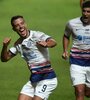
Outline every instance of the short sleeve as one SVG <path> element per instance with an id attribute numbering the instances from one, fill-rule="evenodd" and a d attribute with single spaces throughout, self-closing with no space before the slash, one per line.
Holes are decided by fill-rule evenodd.
<path id="1" fill-rule="evenodd" d="M 72 33 L 72 29 L 70 24 L 69 21 L 66 25 L 64 33 L 65 36 L 70 37 L 71 33 Z"/>
<path id="2" fill-rule="evenodd" d="M 40 41 L 44 40 L 45 41 L 49 38 L 50 38 L 52 37 L 42 32 L 40 32 L 38 31 L 37 35 L 38 33 L 38 37 Z"/>
<path id="3" fill-rule="evenodd" d="M 8 50 L 10 50 L 10 52 L 16 55 L 17 53 L 17 49 L 14 47 L 12 47 Z"/>

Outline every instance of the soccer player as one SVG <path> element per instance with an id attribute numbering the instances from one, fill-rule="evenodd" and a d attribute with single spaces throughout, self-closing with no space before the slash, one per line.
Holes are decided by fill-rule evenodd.
<path id="1" fill-rule="evenodd" d="M 70 52 L 70 72 L 72 83 L 74 87 L 75 91 L 76 100 L 84 100 L 85 95 L 86 97 L 90 97 L 90 1 L 85 1 L 82 5 L 82 16 L 80 17 L 69 20 L 67 24 L 66 23 L 65 32 L 63 38 L 63 53 L 62 57 L 65 59 L 68 59 L 68 51 L 69 47 L 68 49 L 70 42 L 70 36 L 72 36 L 72 46 Z"/>
<path id="2" fill-rule="evenodd" d="M 21 90 L 20 94 L 19 95 L 18 100 L 47 100 L 49 96 L 52 92 L 57 86 L 57 78 L 55 73 L 52 67 L 50 62 L 48 48 L 52 48 L 56 46 L 57 43 L 56 42 L 52 37 L 42 32 L 38 31 L 29 30 L 27 27 L 27 25 L 23 17 L 24 16 L 16 15 L 18 16 L 14 16 L 11 18 L 11 22 L 12 28 L 20 37 L 11 48 L 8 48 L 9 43 L 10 45 L 11 39 L 12 38 L 5 38 L 3 42 L 3 45 L 1 53 L 1 60 L 2 62 L 6 62 L 10 60 L 11 58 L 15 57 L 18 53 L 20 54 L 22 58 L 24 58 L 26 62 L 31 73 L 31 75 L 29 81 L 25 84 Z"/>

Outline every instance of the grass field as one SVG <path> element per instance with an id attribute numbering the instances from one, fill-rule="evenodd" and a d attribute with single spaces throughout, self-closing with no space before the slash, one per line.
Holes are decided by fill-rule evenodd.
<path id="1" fill-rule="evenodd" d="M 62 38 L 64 30 L 65 25 L 68 20 L 81 15 L 79 4 L 79 0 L 36 0 L 0 0 L 0 47 L 1 45 L 0 50 L 1 52 L 2 42 L 5 36 L 6 37 L 11 37 L 12 39 L 10 46 L 13 45 L 14 41 L 18 38 L 17 34 L 13 32 L 10 23 L 10 18 L 14 15 L 23 15 L 26 20 L 27 23 L 29 28 L 33 30 L 37 30 L 42 31 L 50 35 L 56 40 L 58 44 L 55 48 L 51 49 L 49 49 L 50 51 L 52 64 L 57 74 L 58 80 L 58 86 L 57 88 L 50 97 L 49 100 L 75 100 L 74 97 L 74 93 L 71 83 L 69 75 L 69 65 L 68 61 L 64 61 L 61 57 L 62 53 Z M 2 63 L 0 60 L 0 100 L 17 100 L 17 97 L 22 87 L 27 81 L 29 77 L 29 73 L 30 74 L 26 64 L 24 60 L 21 59 L 19 55 L 18 56 L 14 58 L 8 62 L 6 63 Z"/>

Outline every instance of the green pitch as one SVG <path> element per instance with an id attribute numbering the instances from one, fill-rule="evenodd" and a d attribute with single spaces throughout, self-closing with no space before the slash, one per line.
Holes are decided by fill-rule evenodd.
<path id="1" fill-rule="evenodd" d="M 62 53 L 62 38 L 64 30 L 64 27 L 66 23 L 68 20 L 78 16 L 81 15 L 79 4 L 79 0 L 36 0 L 0 0 L 0 50 L 1 52 L 2 42 L 5 36 L 6 37 L 11 37 L 12 39 L 10 46 L 13 45 L 14 41 L 18 38 L 18 35 L 14 32 L 12 30 L 10 23 L 10 18 L 14 15 L 23 15 L 26 20 L 29 29 L 42 31 L 50 35 L 56 40 L 58 45 L 55 48 L 51 49 L 50 50 L 52 65 L 56 72 L 58 79 L 58 86 L 57 88 L 50 97 L 49 100 L 75 100 L 74 97 L 74 93 L 71 83 L 69 75 L 69 65 L 68 61 L 64 61 L 61 57 Z M 24 60 L 21 59 L 19 55 L 18 56 L 9 61 L 10 62 L 2 63 L 0 60 L 0 100 L 17 100 L 18 95 L 22 86 L 26 83 L 29 78 L 29 74 L 30 74 L 26 64 Z"/>

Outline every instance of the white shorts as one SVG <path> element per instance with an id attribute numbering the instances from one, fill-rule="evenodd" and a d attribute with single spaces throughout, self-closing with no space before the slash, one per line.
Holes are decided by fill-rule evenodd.
<path id="1" fill-rule="evenodd" d="M 82 66 L 71 64 L 70 70 L 71 78 L 73 86 L 81 84 L 84 84 L 88 87 L 90 87 L 90 66 L 86 67 L 88 66 Z"/>
<path id="2" fill-rule="evenodd" d="M 20 93 L 23 94 L 33 97 L 36 95 L 36 96 L 40 97 L 44 100 L 47 100 L 49 96 L 52 92 L 57 86 L 57 78 L 52 78 L 54 79 L 49 79 L 43 80 L 34 84 L 30 84 L 32 83 L 30 81 L 25 84 L 22 89 Z"/>

